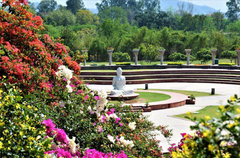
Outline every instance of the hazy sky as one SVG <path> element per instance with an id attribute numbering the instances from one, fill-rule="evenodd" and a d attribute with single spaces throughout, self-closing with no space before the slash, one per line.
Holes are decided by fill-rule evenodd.
<path id="1" fill-rule="evenodd" d="M 191 2 L 198 5 L 204 5 L 209 6 L 218 10 L 223 11 L 221 12 L 225 12 L 227 11 L 226 2 L 230 0 L 182 0 L 184 1 Z M 96 8 L 95 4 L 98 2 L 101 2 L 101 0 L 83 0 L 84 3 L 86 8 Z M 66 5 L 66 0 L 56 0 L 58 4 Z M 29 0 L 32 2 L 38 2 L 42 0 L 40 0 Z M 170 1 L 172 0 L 167 0 Z"/>

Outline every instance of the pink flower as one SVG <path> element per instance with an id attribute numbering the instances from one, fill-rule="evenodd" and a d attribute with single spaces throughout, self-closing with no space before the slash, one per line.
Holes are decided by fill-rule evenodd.
<path id="1" fill-rule="evenodd" d="M 111 110 L 106 113 L 109 115 L 110 115 L 114 113 L 115 111 L 115 109 L 111 108 Z"/>
<path id="2" fill-rule="evenodd" d="M 97 125 L 95 124 L 97 123 L 93 123 L 93 126 Z"/>
<path id="3" fill-rule="evenodd" d="M 89 97 L 87 94 L 84 99 L 87 100 Z"/>
<path id="4" fill-rule="evenodd" d="M 115 123 L 116 124 L 122 119 L 120 118 L 116 118 Z"/>
<path id="5" fill-rule="evenodd" d="M 98 126 L 98 131 L 100 134 L 103 130 L 101 126 Z"/>
<path id="6" fill-rule="evenodd" d="M 99 96 L 95 96 L 94 99 L 99 100 L 100 99 Z"/>
<path id="7" fill-rule="evenodd" d="M 55 137 L 57 141 L 64 143 L 68 143 L 67 136 L 64 130 L 63 129 L 59 129 L 58 128 L 57 133 L 56 137 Z"/>
<path id="8" fill-rule="evenodd" d="M 118 124 L 121 126 L 123 126 L 123 123 Z"/>

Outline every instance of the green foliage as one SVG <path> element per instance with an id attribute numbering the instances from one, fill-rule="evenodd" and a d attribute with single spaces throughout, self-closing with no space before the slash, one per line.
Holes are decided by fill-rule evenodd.
<path id="1" fill-rule="evenodd" d="M 128 53 L 116 52 L 114 52 L 112 57 L 113 59 L 113 61 L 120 62 L 126 62 L 131 60 L 131 59 Z"/>
<path id="2" fill-rule="evenodd" d="M 219 63 L 219 66 L 231 66 L 235 65 L 235 63 Z"/>
<path id="3" fill-rule="evenodd" d="M 92 25 L 98 25 L 99 23 L 99 17 L 92 13 L 91 11 L 87 10 L 81 10 L 81 9 L 76 13 L 77 23 L 79 23 L 81 25 L 87 25 L 85 24 Z"/>
<path id="4" fill-rule="evenodd" d="M 230 60 L 232 64 L 232 60 L 237 59 L 237 55 L 236 51 L 229 51 L 225 50 L 227 51 L 223 51 L 221 55 L 221 57 L 230 59 Z M 220 64 L 219 63 L 219 65 L 220 65 Z"/>
<path id="5" fill-rule="evenodd" d="M 55 10 L 57 6 L 57 2 L 54 0 L 41 0 L 41 1 L 37 7 L 39 13 L 41 13 L 45 14 Z"/>
<path id="6" fill-rule="evenodd" d="M 116 65 L 131 65 L 131 63 L 129 62 L 120 62 L 116 63 Z"/>
<path id="7" fill-rule="evenodd" d="M 207 61 L 212 59 L 211 51 L 207 49 L 203 49 L 199 51 L 198 50 L 196 58 L 199 60 L 201 60 L 201 62 L 205 63 Z"/>
<path id="8" fill-rule="evenodd" d="M 190 112 L 188 118 L 197 123 L 195 125 L 191 126 L 191 130 L 198 131 L 193 135 L 189 135 L 185 134 L 179 147 L 180 150 L 172 149 L 171 153 L 172 157 L 193 157 L 197 158 L 208 157 L 239 157 L 240 146 L 238 145 L 240 142 L 239 136 L 240 132 L 240 119 L 239 115 L 232 114 L 235 110 L 240 114 L 240 108 L 235 109 L 234 105 L 238 104 L 240 101 L 236 94 L 234 97 L 231 97 L 226 106 L 221 105 L 217 111 L 219 118 L 212 118 L 209 116 L 205 116 L 205 119 L 201 119 L 200 121 L 196 121 L 196 117 L 193 118 Z"/>
<path id="9" fill-rule="evenodd" d="M 180 53 L 174 53 L 170 55 L 169 58 L 170 60 L 175 61 L 185 60 L 186 59 L 186 55 L 184 55 Z"/>
<path id="10" fill-rule="evenodd" d="M 148 45 L 141 44 L 140 47 L 140 54 L 141 54 L 145 57 L 143 58 L 150 61 L 150 62 L 156 59 L 157 55 L 159 55 L 158 47 L 156 47 L 150 44 Z"/>
<path id="11" fill-rule="evenodd" d="M 51 11 L 47 17 L 45 17 L 45 19 L 46 23 L 54 25 L 60 26 L 75 25 L 76 23 L 76 17 L 71 11 L 64 9 L 59 9 L 57 10 L 52 12 Z"/>
<path id="12" fill-rule="evenodd" d="M 77 13 L 79 9 L 84 9 L 84 4 L 82 0 L 67 0 L 66 5 L 67 3 L 67 7 L 66 8 L 72 12 L 74 14 L 76 14 Z"/>
<path id="13" fill-rule="evenodd" d="M 183 65 L 183 62 L 168 62 L 167 65 Z"/>
<path id="14" fill-rule="evenodd" d="M 22 94 L 18 87 L 12 86 L 6 84 L 0 88 L 0 134 L 1 132 L 0 141 L 0 149 L 1 157 L 16 157 L 20 156 L 27 157 L 44 157 L 44 152 L 50 149 L 51 145 L 50 143 L 51 139 L 45 139 L 46 136 L 45 129 L 41 124 L 43 120 L 42 116 L 38 112 L 38 106 L 42 104 L 35 98 L 33 94 L 29 94 L 28 97 L 32 97 L 36 99 L 30 101 L 22 97 Z"/>
<path id="15" fill-rule="evenodd" d="M 237 0 L 229 0 L 226 4 L 228 8 L 228 12 L 227 10 L 226 15 L 231 22 L 238 20 L 239 5 L 236 1 Z"/>

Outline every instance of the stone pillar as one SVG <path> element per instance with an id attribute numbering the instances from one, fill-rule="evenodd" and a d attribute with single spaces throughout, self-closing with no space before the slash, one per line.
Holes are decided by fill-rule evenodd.
<path id="1" fill-rule="evenodd" d="M 190 65 L 190 57 L 191 49 L 185 49 L 185 51 L 187 55 L 187 65 Z"/>
<path id="2" fill-rule="evenodd" d="M 109 57 L 109 65 L 113 64 L 112 63 L 112 56 L 113 50 L 107 50 Z"/>
<path id="3" fill-rule="evenodd" d="M 157 51 L 159 51 L 161 59 L 161 65 L 163 65 L 163 57 L 165 50 L 158 49 L 160 50 Z"/>
<path id="4" fill-rule="evenodd" d="M 236 50 L 238 57 L 238 66 L 240 66 L 240 50 Z"/>
<path id="5" fill-rule="evenodd" d="M 137 65 L 138 61 L 138 57 L 139 49 L 133 49 L 133 52 L 135 56 L 135 65 Z"/>
<path id="6" fill-rule="evenodd" d="M 83 54 L 88 52 L 88 50 L 83 50 L 81 51 Z M 84 66 L 86 66 L 86 59 L 84 59 Z"/>
<path id="7" fill-rule="evenodd" d="M 211 50 L 212 56 L 212 65 L 215 65 L 215 57 L 217 50 Z"/>

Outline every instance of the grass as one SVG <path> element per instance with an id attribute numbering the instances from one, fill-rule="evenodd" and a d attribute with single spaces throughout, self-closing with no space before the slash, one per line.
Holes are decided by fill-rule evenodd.
<path id="1" fill-rule="evenodd" d="M 211 96 L 212 96 L 211 93 L 204 92 L 194 91 L 179 90 L 167 89 L 148 89 L 150 90 L 159 91 L 174 92 L 182 94 L 189 96 L 190 95 L 194 95 L 196 97 Z M 142 90 L 144 89 L 140 89 L 138 90 Z M 214 94 L 217 95 L 219 94 Z"/>
<path id="2" fill-rule="evenodd" d="M 135 92 L 138 93 L 140 98 L 144 98 L 145 100 L 145 102 L 155 102 L 160 101 L 167 100 L 171 98 L 171 96 L 164 94 L 159 93 L 145 92 Z"/>
<path id="3" fill-rule="evenodd" d="M 155 65 L 160 64 L 160 60 L 158 61 L 152 61 L 151 63 L 148 61 L 144 60 L 142 61 L 138 61 L 138 64 L 145 65 Z M 106 66 L 110 64 L 109 63 L 108 61 L 106 62 L 100 62 L 91 61 L 87 62 L 87 65 L 96 64 L 99 66 L 104 65 Z M 219 59 L 219 63 L 231 63 L 229 59 Z M 190 64 L 201 64 L 201 61 L 197 60 L 195 61 L 194 61 Z M 210 60 L 205 63 L 203 64 L 207 64 L 211 65 L 212 64 L 212 60 Z M 185 61 L 176 61 L 179 62 L 183 62 L 183 64 L 187 64 L 187 60 L 183 60 Z M 167 64 L 169 62 L 173 62 L 171 61 L 163 61 L 163 64 Z M 135 62 L 131 61 L 130 63 L 133 65 L 135 65 Z M 119 62 L 112 62 L 112 65 L 114 65 Z M 234 64 L 234 61 L 233 62 Z"/>
<path id="4" fill-rule="evenodd" d="M 196 117 L 198 122 L 199 121 L 202 119 L 205 119 L 205 116 L 210 116 L 211 118 L 215 117 L 216 118 L 220 118 L 220 117 L 217 112 L 218 106 L 208 106 L 198 111 L 197 112 L 199 113 L 194 113 L 193 112 L 192 117 Z M 186 114 L 182 114 L 178 115 L 175 115 L 175 117 L 183 118 L 188 119 L 185 117 L 189 115 Z M 236 110 L 232 113 L 237 114 L 238 114 L 238 113 Z M 240 108 L 240 106 L 233 106 L 236 108 Z"/>
<path id="5" fill-rule="evenodd" d="M 141 103 L 154 102 L 167 100 L 171 98 L 171 96 L 164 94 L 160 93 L 144 92 L 134 92 L 139 94 L 139 97 L 138 98 L 133 100 L 128 100 L 124 102 L 130 104 L 137 103 Z M 110 103 L 116 103 L 119 101 L 110 101 Z"/>

